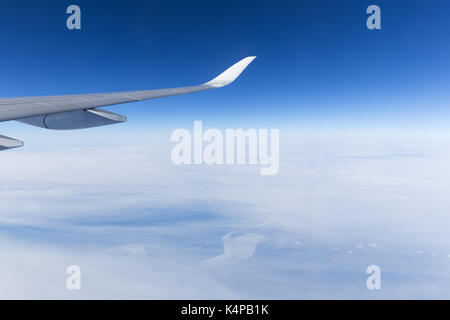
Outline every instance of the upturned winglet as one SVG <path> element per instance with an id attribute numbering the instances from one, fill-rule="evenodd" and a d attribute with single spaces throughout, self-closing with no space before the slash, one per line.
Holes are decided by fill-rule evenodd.
<path id="1" fill-rule="evenodd" d="M 233 82 L 246 68 L 256 57 L 257 56 L 251 56 L 241 60 L 229 68 L 218 76 L 212 80 L 204 84 L 209 86 L 216 87 L 216 88 L 226 86 Z"/>

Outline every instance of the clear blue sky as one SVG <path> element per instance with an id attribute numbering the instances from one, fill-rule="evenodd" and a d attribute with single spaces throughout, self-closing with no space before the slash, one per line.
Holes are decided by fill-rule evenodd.
<path id="1" fill-rule="evenodd" d="M 202 83 L 245 56 L 257 55 L 255 62 L 238 81 L 229 88 L 209 92 L 109 108 L 129 116 L 132 124 L 147 123 L 150 116 L 159 124 L 175 125 L 199 119 L 215 123 L 228 119 L 231 125 L 241 119 L 246 127 L 263 123 L 272 126 L 294 126 L 320 122 L 326 125 L 368 124 L 373 121 L 380 125 L 393 123 L 439 125 L 449 122 L 450 81 L 449 2 L 445 1 L 320 0 L 314 1 L 189 1 L 78 1 L 2 1 L 0 5 L 0 37 L 3 48 L 0 52 L 0 96 L 47 95 L 161 88 Z M 66 9 L 69 4 L 78 4 L 82 10 L 82 31 L 70 31 L 65 28 Z M 382 11 L 382 31 L 370 31 L 365 27 L 366 9 L 369 4 L 378 4 Z"/>

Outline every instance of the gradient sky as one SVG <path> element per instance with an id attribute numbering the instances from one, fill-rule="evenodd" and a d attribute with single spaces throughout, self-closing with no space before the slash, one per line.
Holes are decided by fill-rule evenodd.
<path id="1" fill-rule="evenodd" d="M 114 111 L 126 113 L 134 125 L 169 126 L 190 123 L 195 119 L 208 120 L 219 127 L 221 120 L 248 126 L 263 124 L 273 127 L 287 126 L 295 128 L 313 125 L 325 126 L 432 127 L 445 127 L 450 117 L 448 110 L 450 55 L 448 12 L 450 5 L 447 1 L 375 1 L 382 8 L 382 31 L 371 31 L 366 28 L 366 9 L 373 1 L 236 1 L 130 1 L 80 1 L 75 2 L 82 8 L 82 31 L 70 31 L 65 28 L 66 8 L 74 1 L 3 1 L 0 5 L 0 36 L 4 48 L 0 53 L 1 70 L 0 93 L 2 97 L 100 92 L 160 88 L 203 83 L 246 55 L 257 55 L 258 59 L 232 87 L 217 91 L 114 107 Z"/>

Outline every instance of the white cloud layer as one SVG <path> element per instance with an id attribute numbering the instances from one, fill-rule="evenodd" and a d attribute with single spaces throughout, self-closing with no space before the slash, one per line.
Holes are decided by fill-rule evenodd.
<path id="1" fill-rule="evenodd" d="M 174 166 L 170 160 L 170 132 L 144 131 L 140 133 L 102 129 L 82 132 L 54 134 L 33 130 L 25 132 L 26 147 L 22 150 L 1 153 L 0 215 L 1 243 L 0 262 L 0 298 L 422 298 L 449 298 L 450 280 L 449 264 L 450 198 L 450 153 L 447 149 L 450 134 L 436 136 L 362 131 L 339 134 L 333 132 L 285 133 L 281 130 L 280 173 L 276 176 L 260 176 L 257 166 Z M 79 293 L 65 289 L 66 267 L 71 264 L 81 265 L 84 285 Z M 372 264 L 380 265 L 383 273 L 383 284 L 380 293 L 365 289 L 366 267 Z"/>

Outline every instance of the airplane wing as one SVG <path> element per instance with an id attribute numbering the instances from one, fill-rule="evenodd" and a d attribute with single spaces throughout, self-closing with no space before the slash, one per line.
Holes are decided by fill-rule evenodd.
<path id="1" fill-rule="evenodd" d="M 125 122 L 127 117 L 104 110 L 95 108 L 118 104 L 141 101 L 213 89 L 226 86 L 234 81 L 256 57 L 247 57 L 236 63 L 214 79 L 201 85 L 175 88 L 109 93 L 56 96 L 15 98 L 0 98 L 0 122 L 14 120 L 31 125 L 49 129 L 61 130 L 80 129 Z M 0 151 L 23 146 L 21 141 L 0 135 Z"/>

